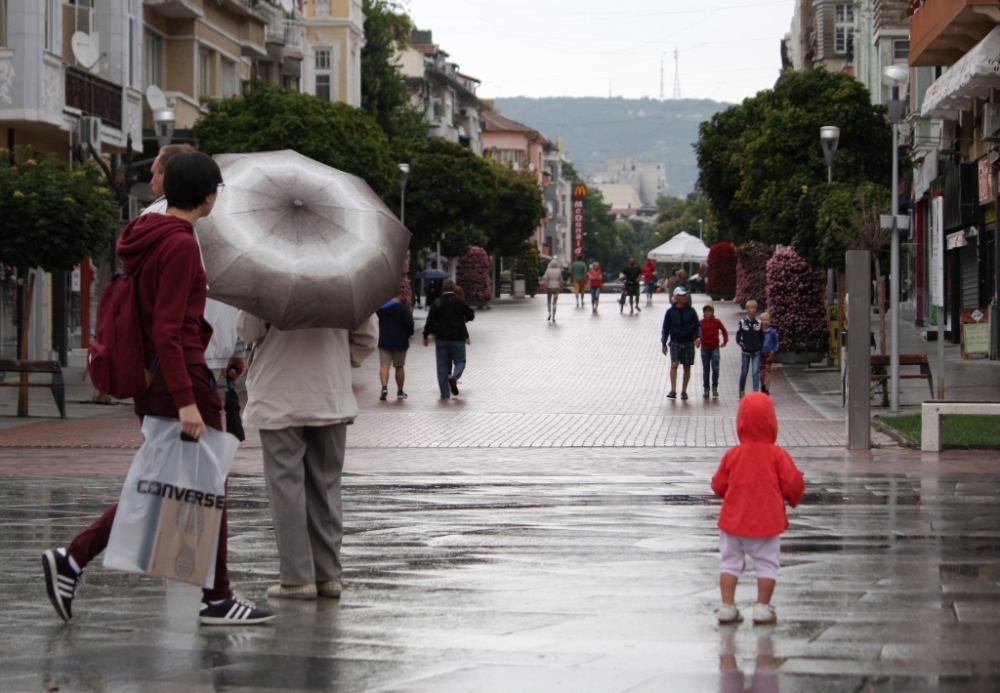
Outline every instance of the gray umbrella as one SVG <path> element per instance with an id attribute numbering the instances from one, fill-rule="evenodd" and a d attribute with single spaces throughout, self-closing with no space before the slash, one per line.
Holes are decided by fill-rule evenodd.
<path id="1" fill-rule="evenodd" d="M 209 281 L 209 297 L 245 310 L 284 330 L 324 327 L 356 329 L 386 301 L 398 294 L 410 233 L 363 180 L 310 159 L 290 150 L 277 152 L 216 155 L 225 183 L 211 216 L 199 221 L 197 228 Z"/>

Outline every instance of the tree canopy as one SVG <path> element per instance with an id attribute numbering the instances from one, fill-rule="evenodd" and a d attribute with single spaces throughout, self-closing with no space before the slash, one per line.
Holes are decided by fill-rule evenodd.
<path id="1" fill-rule="evenodd" d="M 799 230 L 797 215 L 800 199 L 814 186 L 825 184 L 828 173 L 818 132 L 823 125 L 837 125 L 841 133 L 833 170 L 834 181 L 854 186 L 868 181 L 887 186 L 891 175 L 891 131 L 883 106 L 872 106 L 867 88 L 851 76 L 819 69 L 802 72 L 784 71 L 773 89 L 763 91 L 703 123 L 695 147 L 699 165 L 701 186 L 711 202 L 711 208 L 718 225 L 718 239 L 736 242 L 759 240 L 769 244 L 790 244 Z"/>
<path id="2" fill-rule="evenodd" d="M 52 157 L 20 152 L 17 166 L 0 166 L 0 250 L 0 260 L 6 265 L 24 268 L 39 267 L 49 272 L 70 271 L 86 256 L 96 254 L 111 240 L 118 223 L 118 209 L 110 197 L 102 172 L 94 162 L 90 161 L 74 171 Z"/>
<path id="3" fill-rule="evenodd" d="M 653 241 L 655 246 L 665 243 L 682 231 L 698 236 L 700 229 L 699 219 L 703 222 L 706 245 L 714 230 L 715 223 L 711 213 L 709 200 L 707 196 L 699 192 L 694 192 L 683 198 L 662 195 L 656 200 L 659 213 Z"/>
<path id="4" fill-rule="evenodd" d="M 376 121 L 362 110 L 340 103 L 331 103 L 309 95 L 263 83 L 251 84 L 243 97 L 222 100 L 217 110 L 198 121 L 193 127 L 202 151 L 208 154 L 257 152 L 290 149 L 322 163 L 361 177 L 384 199 L 395 191 L 402 175 L 390 150 L 388 137 Z"/>

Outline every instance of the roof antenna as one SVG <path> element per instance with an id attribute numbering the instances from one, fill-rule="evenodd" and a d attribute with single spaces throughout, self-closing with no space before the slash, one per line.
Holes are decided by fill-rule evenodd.
<path id="1" fill-rule="evenodd" d="M 665 98 L 664 75 L 664 62 L 661 58 L 660 90 L 659 97 L 661 103 Z"/>
<path id="2" fill-rule="evenodd" d="M 679 52 L 677 47 L 675 46 L 674 56 L 675 60 L 675 72 L 673 92 L 673 100 L 680 100 L 681 98 L 680 78 L 679 71 Z"/>

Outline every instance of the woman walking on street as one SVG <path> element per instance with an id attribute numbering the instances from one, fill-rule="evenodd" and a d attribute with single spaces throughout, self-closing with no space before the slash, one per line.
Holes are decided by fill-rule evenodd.
<path id="1" fill-rule="evenodd" d="M 559 266 L 557 257 L 553 256 L 545 272 L 540 279 L 540 285 L 545 289 L 547 296 L 548 316 L 548 320 L 554 323 L 556 319 L 557 302 L 560 294 L 563 288 L 563 281 L 562 270 Z"/>
<path id="2" fill-rule="evenodd" d="M 592 302 L 592 312 L 597 314 L 598 310 L 600 297 L 603 286 L 603 277 L 599 262 L 595 262 L 591 264 L 591 269 L 587 274 L 589 282 Z"/>
<path id="3" fill-rule="evenodd" d="M 213 331 L 204 318 L 208 282 L 193 224 L 211 213 L 223 183 L 218 165 L 203 153 L 189 152 L 172 157 L 164 170 L 164 188 L 168 205 L 167 214 L 148 214 L 135 219 L 123 231 L 117 247 L 125 269 L 134 279 L 140 325 L 146 354 L 147 378 L 153 376 L 147 391 L 133 400 L 136 415 L 179 419 L 182 435 L 197 440 L 207 426 L 223 431 L 222 402 L 212 371 L 206 366 L 205 351 Z M 84 567 L 106 548 L 117 509 L 116 503 L 66 548 L 45 550 L 42 559 L 48 595 L 58 614 L 67 622 L 72 618 L 72 604 Z M 202 624 L 238 626 L 265 623 L 274 619 L 274 615 L 231 592 L 227 567 L 227 512 L 223 510 L 217 551 L 214 587 L 204 590 L 199 619 Z"/>

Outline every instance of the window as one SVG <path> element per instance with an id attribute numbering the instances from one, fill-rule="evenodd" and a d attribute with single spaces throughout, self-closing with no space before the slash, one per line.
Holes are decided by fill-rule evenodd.
<path id="1" fill-rule="evenodd" d="M 834 42 L 834 51 L 837 53 L 847 53 L 850 41 L 850 36 L 853 32 L 854 24 L 854 9 L 853 5 L 847 4 L 836 4 L 835 9 Z"/>
<path id="2" fill-rule="evenodd" d="M 515 168 L 520 168 L 522 164 L 525 152 L 519 149 L 497 149 L 498 159 L 501 163 L 512 165 Z"/>
<path id="3" fill-rule="evenodd" d="M 236 63 L 227 59 L 223 59 L 222 64 L 222 91 L 221 95 L 225 98 L 235 96 L 239 94 L 239 85 L 237 77 L 237 70 Z"/>
<path id="4" fill-rule="evenodd" d="M 893 61 L 907 61 L 910 48 L 910 41 L 905 39 L 903 40 L 893 40 Z"/>
<path id="5" fill-rule="evenodd" d="M 144 58 L 145 68 L 145 86 L 154 85 L 163 88 L 163 40 L 161 36 L 147 31 L 145 34 L 145 54 Z"/>
<path id="6" fill-rule="evenodd" d="M 320 99 L 326 101 L 331 101 L 331 78 L 330 74 L 316 74 L 316 83 L 315 96 Z"/>
<path id="7" fill-rule="evenodd" d="M 331 51 L 328 49 L 321 49 L 316 51 L 315 58 L 315 66 L 316 70 L 329 70 L 331 63 Z"/>
<path id="8" fill-rule="evenodd" d="M 208 51 L 200 50 L 198 56 L 198 94 L 199 98 L 206 97 L 210 97 L 212 93 L 211 55 Z"/>
<path id="9" fill-rule="evenodd" d="M 137 29 L 136 10 L 135 6 L 136 0 L 127 0 L 128 37 L 128 41 L 126 53 L 127 64 L 125 70 L 125 75 L 126 85 L 134 88 L 136 84 L 135 80 L 136 64 L 135 56 L 136 50 L 136 35 Z"/>

